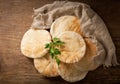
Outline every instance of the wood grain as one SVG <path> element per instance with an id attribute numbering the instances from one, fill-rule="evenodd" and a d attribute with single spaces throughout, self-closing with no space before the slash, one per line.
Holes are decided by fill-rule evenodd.
<path id="1" fill-rule="evenodd" d="M 66 82 L 59 77 L 55 78 L 46 78 L 40 75 L 35 69 L 33 64 L 33 60 L 25 57 L 21 54 L 20 49 L 20 42 L 24 33 L 29 29 L 30 25 L 32 22 L 33 18 L 31 17 L 33 13 L 33 8 L 37 8 L 43 6 L 43 5 L 49 3 L 51 3 L 55 0 L 43 0 L 45 1 L 39 0 L 0 0 L 0 84 L 27 84 L 25 83 L 34 84 L 32 83 L 39 84 L 68 84 L 68 82 Z M 72 0 L 70 1 L 77 1 L 84 2 L 90 5 L 102 18 L 106 24 L 114 42 L 117 50 L 116 51 L 118 60 L 120 63 L 120 1 L 118 0 Z M 116 66 L 118 67 L 113 67 L 105 69 L 102 68 L 104 67 L 101 67 L 94 71 L 89 72 L 87 76 L 84 80 L 81 81 L 76 83 L 77 84 L 101 84 L 120 84 L 120 66 Z"/>

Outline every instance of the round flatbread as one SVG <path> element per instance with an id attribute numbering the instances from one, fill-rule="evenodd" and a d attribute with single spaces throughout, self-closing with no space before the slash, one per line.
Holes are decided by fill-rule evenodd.
<path id="1" fill-rule="evenodd" d="M 105 58 L 105 56 L 106 54 L 104 49 L 102 45 L 95 39 L 89 38 L 85 38 L 86 46 L 87 47 L 86 50 L 86 54 L 85 55 L 80 61 L 75 64 L 76 68 L 78 68 L 82 71 L 85 71 L 94 70 L 101 65 L 102 65 Z"/>
<path id="2" fill-rule="evenodd" d="M 59 75 L 65 80 L 69 82 L 76 82 L 81 80 L 84 79 L 88 72 L 89 71 L 81 71 L 75 67 L 74 62 L 73 64 L 61 63 L 60 63 L 58 71 Z"/>
<path id="3" fill-rule="evenodd" d="M 26 56 L 32 58 L 39 58 L 45 55 L 48 51 L 49 50 L 45 49 L 45 44 L 51 42 L 51 37 L 48 31 L 44 30 L 41 30 L 29 29 L 24 35 L 21 42 L 21 52 Z"/>
<path id="4" fill-rule="evenodd" d="M 55 20 L 51 26 L 50 32 L 52 36 L 52 37 L 56 37 L 61 33 L 65 31 L 73 31 L 78 33 L 82 35 L 82 33 L 80 29 L 80 21 L 77 17 L 68 15 L 64 16 L 63 16 Z"/>
<path id="5" fill-rule="evenodd" d="M 82 36 L 75 32 L 71 31 L 66 31 L 62 33 L 57 37 L 60 38 L 61 42 L 62 41 L 66 43 L 60 47 L 59 50 L 61 51 L 61 55 L 58 55 L 58 57 L 62 62 L 69 63 L 73 63 L 77 62 L 83 58 L 85 54 L 86 50 L 86 45 L 83 38 L 82 37 Z"/>
<path id="6" fill-rule="evenodd" d="M 34 59 L 34 64 L 35 68 L 39 71 L 38 72 L 45 76 L 50 77 L 54 77 L 58 76 L 58 65 L 55 60 L 51 58 L 49 54 L 47 54 L 47 55 L 38 59 Z"/>

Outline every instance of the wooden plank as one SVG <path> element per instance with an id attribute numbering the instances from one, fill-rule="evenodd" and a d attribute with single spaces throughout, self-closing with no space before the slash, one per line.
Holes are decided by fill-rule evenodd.
<path id="1" fill-rule="evenodd" d="M 29 29 L 31 23 L 33 18 L 31 17 L 33 13 L 33 12 L 32 8 L 36 8 L 40 7 L 45 4 L 50 3 L 51 3 L 55 0 L 46 0 L 42 1 L 38 0 L 0 0 L 0 84 L 11 84 L 19 84 L 24 83 L 24 84 L 28 83 L 33 84 L 33 83 L 38 84 L 36 83 L 45 84 L 43 83 L 50 84 L 59 84 L 64 83 L 62 84 L 67 84 L 67 82 L 66 82 L 59 77 L 55 78 L 46 78 L 40 75 L 35 69 L 33 64 L 33 60 L 26 57 L 21 54 L 20 49 L 20 42 L 24 33 Z M 114 42 L 117 49 L 117 56 L 119 63 L 120 61 L 120 23 L 119 25 L 120 19 L 119 17 L 120 13 L 120 1 L 118 0 L 72 0 L 70 1 L 79 1 L 84 2 L 90 4 L 93 9 L 100 15 L 106 24 L 108 28 Z M 106 69 L 104 69 L 101 67 L 94 71 L 88 73 L 87 77 L 83 80 L 76 83 L 90 84 L 95 84 L 93 83 L 99 84 L 103 83 L 104 84 L 115 84 L 120 83 L 120 66 L 116 66 L 118 67 L 113 67 Z"/>

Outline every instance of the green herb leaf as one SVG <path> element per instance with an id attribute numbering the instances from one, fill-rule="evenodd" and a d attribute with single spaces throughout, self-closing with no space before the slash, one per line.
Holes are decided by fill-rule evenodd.
<path id="1" fill-rule="evenodd" d="M 59 41 L 55 42 L 56 43 L 54 44 L 59 46 L 65 44 L 65 42 Z"/>
<path id="2" fill-rule="evenodd" d="M 61 61 L 57 58 L 56 57 L 56 61 L 58 65 L 59 65 Z"/>
<path id="3" fill-rule="evenodd" d="M 52 53 L 50 53 L 50 55 L 53 59 L 55 55 Z"/>
<path id="4" fill-rule="evenodd" d="M 49 48 L 49 44 L 48 42 L 45 46 L 45 48 Z"/>
<path id="5" fill-rule="evenodd" d="M 50 48 L 50 53 L 54 54 L 55 52 L 56 51 L 52 48 Z"/>
<path id="6" fill-rule="evenodd" d="M 60 39 L 55 37 L 54 39 L 53 37 L 53 42 L 61 41 L 60 40 Z"/>
<path id="7" fill-rule="evenodd" d="M 55 48 L 54 51 L 55 51 L 55 55 L 61 54 L 62 53 L 58 50 L 60 49 Z"/>
<path id="8" fill-rule="evenodd" d="M 53 42 L 50 42 L 49 46 L 50 50 L 53 46 Z"/>

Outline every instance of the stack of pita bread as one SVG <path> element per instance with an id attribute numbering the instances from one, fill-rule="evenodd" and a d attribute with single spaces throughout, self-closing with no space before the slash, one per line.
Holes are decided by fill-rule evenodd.
<path id="1" fill-rule="evenodd" d="M 34 58 L 34 65 L 38 72 L 45 76 L 49 77 L 53 77 L 60 76 L 65 80 L 69 82 L 74 82 L 82 80 L 86 76 L 88 72 L 94 70 L 98 67 L 103 64 L 105 57 L 106 53 L 103 47 L 99 41 L 94 37 L 89 37 L 85 36 L 81 30 L 81 26 L 80 21 L 77 17 L 69 15 L 65 15 L 58 18 L 53 22 L 51 26 L 50 31 L 45 30 L 45 28 L 37 29 L 36 27 L 32 28 L 29 29 L 24 35 L 21 42 L 21 52 L 26 56 L 30 58 Z M 66 43 L 60 47 L 59 48 L 60 52 L 61 50 L 61 54 L 57 56 L 59 58 L 61 62 L 60 65 L 57 64 L 55 60 L 56 59 L 52 59 L 49 52 L 48 53 L 48 49 L 45 48 L 45 44 L 50 43 L 54 37 L 60 38 L 61 42 L 62 41 Z M 100 59 L 97 61 L 96 63 L 96 59 Z"/>

